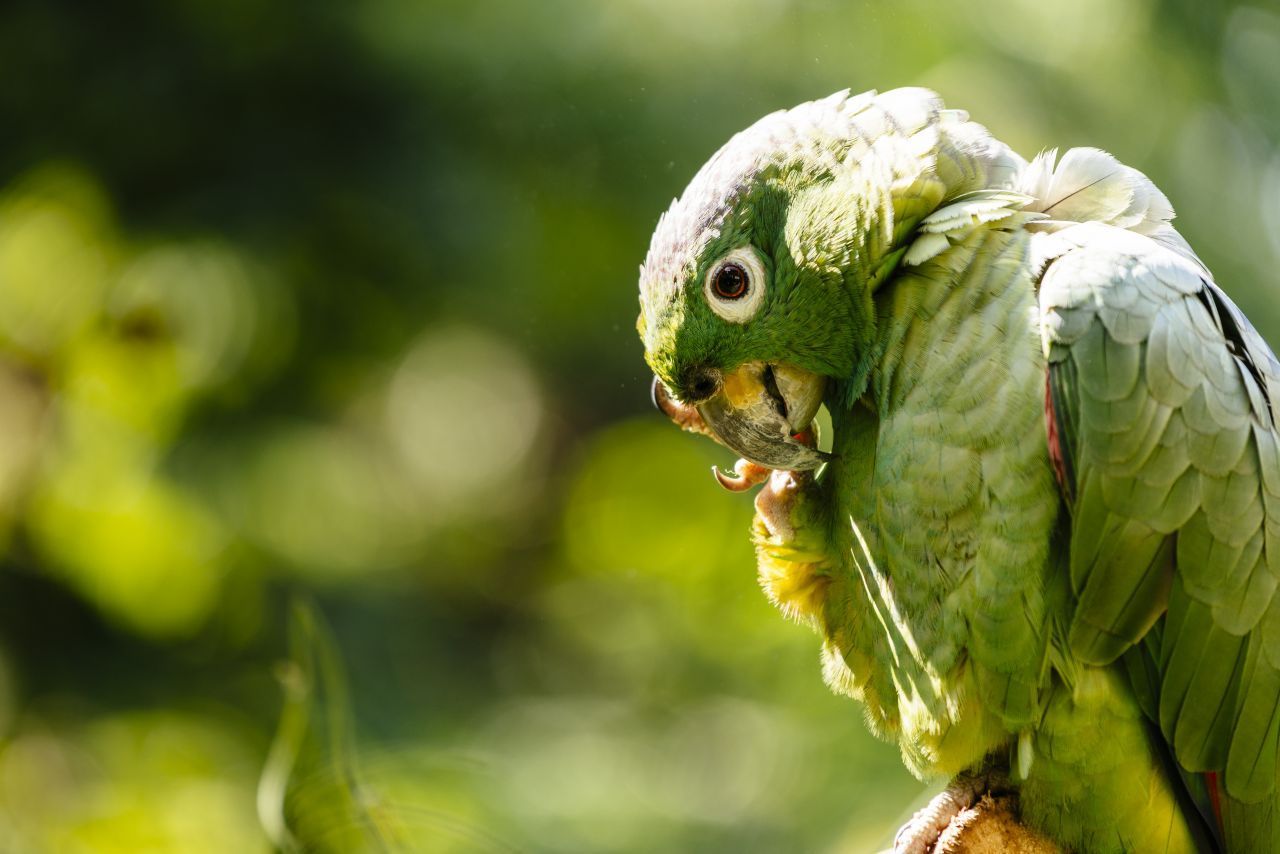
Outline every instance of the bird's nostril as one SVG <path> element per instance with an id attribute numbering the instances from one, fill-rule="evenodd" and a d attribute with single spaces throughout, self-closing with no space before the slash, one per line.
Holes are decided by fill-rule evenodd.
<path id="1" fill-rule="evenodd" d="M 720 381 L 718 373 L 710 369 L 699 369 L 689 373 L 682 384 L 681 394 L 687 404 L 699 404 L 714 396 L 720 389 Z"/>

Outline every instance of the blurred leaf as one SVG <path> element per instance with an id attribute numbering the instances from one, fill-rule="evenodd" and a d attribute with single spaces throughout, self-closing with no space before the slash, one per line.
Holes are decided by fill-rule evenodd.
<path id="1" fill-rule="evenodd" d="M 334 638 L 314 606 L 295 603 L 290 616 L 291 657 L 278 674 L 286 695 L 280 721 L 258 785 L 258 815 L 269 837 L 284 851 L 333 852 L 445 851 L 513 851 L 468 818 L 467 799 L 452 790 L 436 791 L 422 772 L 405 774 L 406 765 L 377 764 L 371 780 L 356 746 L 354 723 L 349 705 L 347 683 Z"/>

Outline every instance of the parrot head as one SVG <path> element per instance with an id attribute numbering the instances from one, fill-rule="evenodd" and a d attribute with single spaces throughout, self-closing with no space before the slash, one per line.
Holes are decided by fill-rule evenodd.
<path id="1" fill-rule="evenodd" d="M 810 426 L 824 398 L 855 376 L 867 361 L 874 330 L 873 280 L 891 241 L 892 214 L 885 215 L 888 194 L 873 161 L 857 164 L 847 155 L 858 134 L 850 132 L 849 117 L 857 112 L 846 92 L 770 115 L 734 137 L 706 163 L 659 221 L 640 272 L 641 312 L 638 324 L 648 363 L 655 374 L 655 403 L 684 426 L 708 432 L 750 462 L 776 469 L 813 470 L 823 463 Z"/>

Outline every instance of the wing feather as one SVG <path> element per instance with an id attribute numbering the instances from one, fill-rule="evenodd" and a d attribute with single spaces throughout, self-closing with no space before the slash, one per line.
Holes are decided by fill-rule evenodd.
<path id="1" fill-rule="evenodd" d="M 1150 633 L 1148 663 L 1136 672 L 1178 761 L 1189 771 L 1219 772 L 1231 797 L 1253 802 L 1275 790 L 1280 734 L 1280 446 L 1271 394 L 1280 391 L 1280 366 L 1261 338 L 1182 244 L 1100 223 L 1067 227 L 1043 238 L 1058 241 L 1040 283 L 1041 330 L 1049 360 L 1049 411 L 1072 482 L 1065 491 L 1072 498 L 1071 583 L 1077 598 L 1068 636 L 1073 653 L 1099 666 L 1114 661 Z M 1091 180 L 1114 181 L 1105 158 L 1091 154 L 1074 165 L 1075 179 L 1051 187 L 1068 191 Z M 1108 200 L 1118 225 L 1133 215 L 1118 189 Z M 1059 217 L 1074 201 L 1063 198 L 1053 205 Z M 1162 201 L 1148 197 L 1132 204 L 1161 206 Z"/>

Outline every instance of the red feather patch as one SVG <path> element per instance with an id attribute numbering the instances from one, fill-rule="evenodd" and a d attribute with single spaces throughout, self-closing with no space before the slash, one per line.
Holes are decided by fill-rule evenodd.
<path id="1" fill-rule="evenodd" d="M 1217 772 L 1205 772 L 1203 775 L 1206 781 L 1210 801 L 1213 812 L 1218 825 L 1219 831 L 1223 831 L 1223 823 L 1222 810 L 1218 785 L 1218 778 L 1219 776 Z"/>
<path id="2" fill-rule="evenodd" d="M 1070 503 L 1073 485 L 1069 481 L 1066 459 L 1063 453 L 1053 400 L 1050 375 L 1046 370 L 1045 393 L 1044 405 L 1048 446 L 1050 458 L 1061 493 L 1066 500 Z"/>

